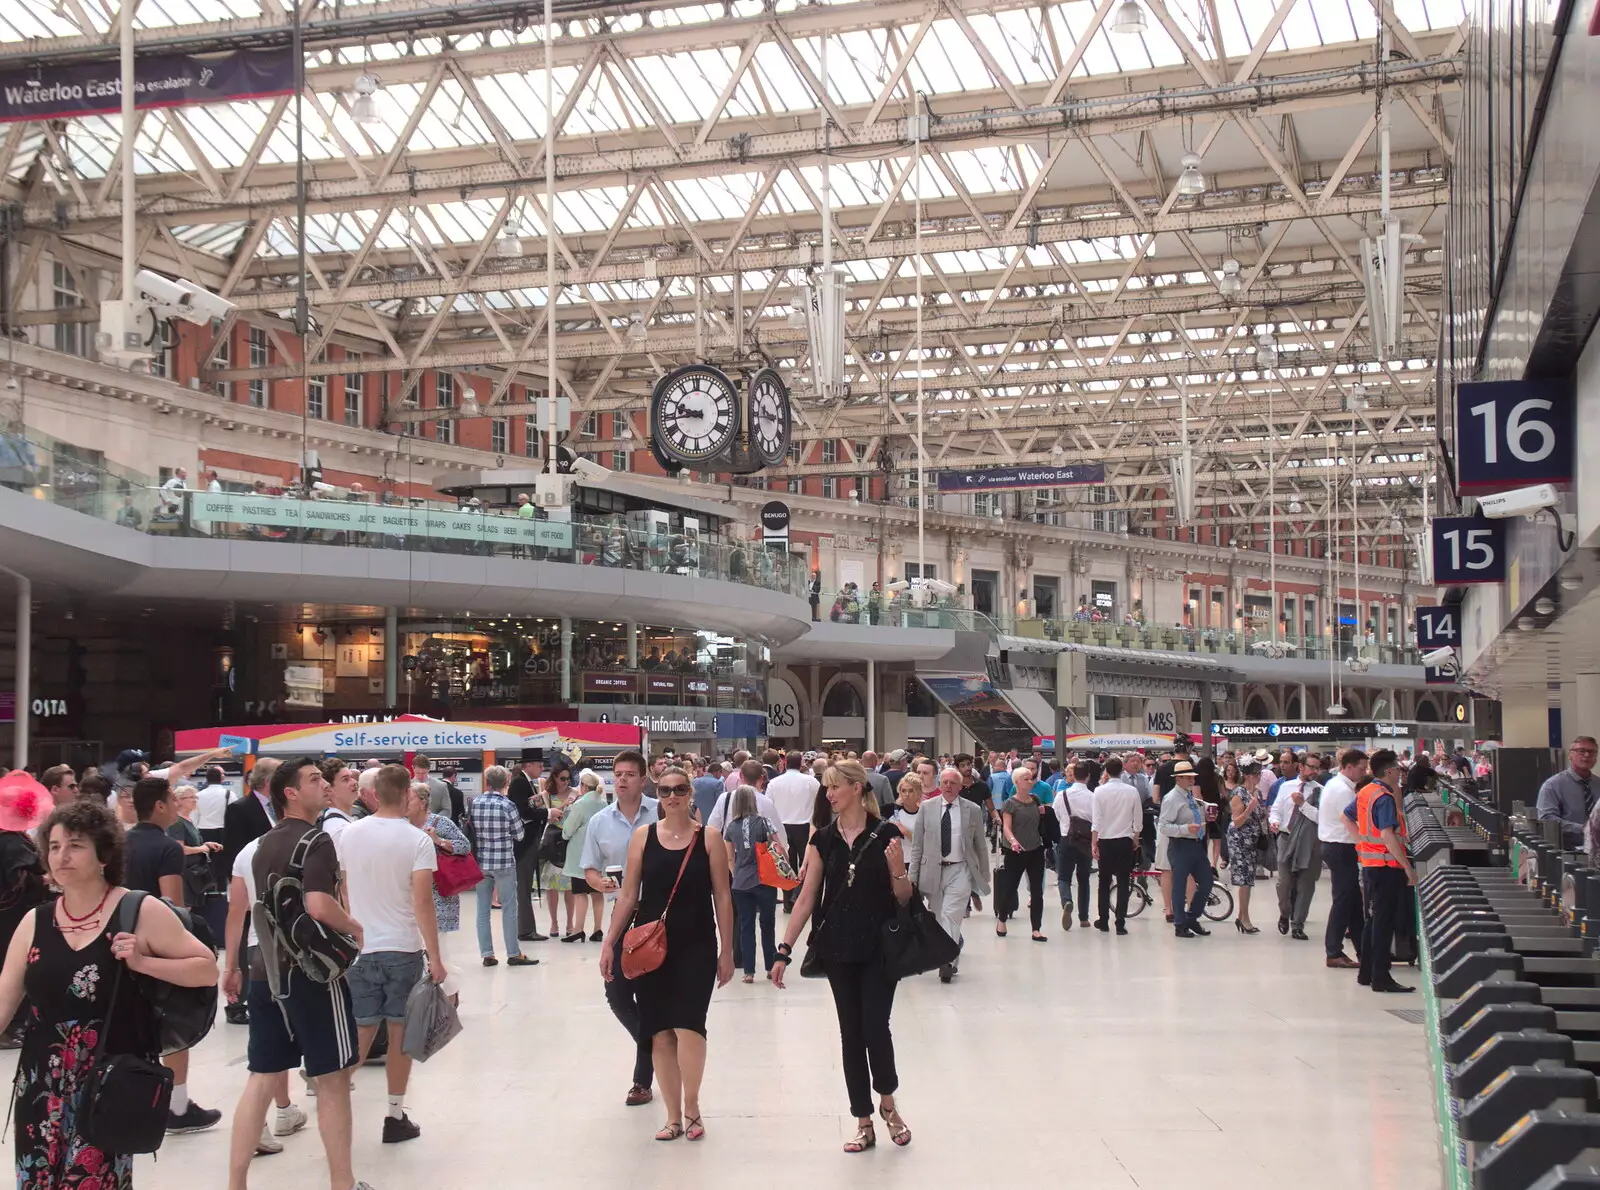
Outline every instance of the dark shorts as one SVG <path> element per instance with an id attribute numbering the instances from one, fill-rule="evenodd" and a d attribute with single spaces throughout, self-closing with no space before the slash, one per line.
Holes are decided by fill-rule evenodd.
<path id="1" fill-rule="evenodd" d="M 282 1002 L 275 1002 L 266 981 L 252 980 L 248 986 L 249 1030 L 247 1068 L 251 1073 L 272 1074 L 303 1066 L 308 1077 L 316 1078 L 354 1066 L 358 1060 L 356 1029 L 349 988 L 342 978 L 330 984 L 316 984 L 296 969 L 289 974 L 289 995 Z"/>
<path id="2" fill-rule="evenodd" d="M 404 1021 L 408 997 L 424 973 L 424 952 L 377 951 L 361 955 L 346 974 L 357 1025 L 368 1026 L 385 1021 Z"/>

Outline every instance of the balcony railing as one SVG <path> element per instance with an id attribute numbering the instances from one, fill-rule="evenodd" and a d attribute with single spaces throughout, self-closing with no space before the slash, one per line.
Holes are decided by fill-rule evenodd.
<path id="1" fill-rule="evenodd" d="M 957 628 L 1019 637 L 1109 647 L 1213 655 L 1276 656 L 1272 634 L 1256 630 L 1239 631 L 1156 626 L 1142 623 L 1030 617 L 1004 613 L 991 616 L 961 606 L 959 598 L 942 598 L 925 607 L 915 607 L 901 593 L 876 599 L 856 592 L 840 592 L 824 607 L 824 616 L 835 621 L 879 626 Z M 1280 635 L 1276 641 L 1286 658 L 1327 662 L 1331 656 L 1339 662 L 1358 656 L 1371 663 L 1421 665 L 1420 656 L 1414 647 L 1383 644 L 1364 636 L 1338 641 L 1322 637 Z"/>
<path id="2" fill-rule="evenodd" d="M 787 555 L 758 545 L 702 539 L 696 533 L 643 531 L 620 516 L 551 518 L 530 508 L 531 516 L 433 501 L 356 492 L 252 492 L 196 491 L 82 458 L 84 453 L 65 444 L 0 434 L 0 485 L 84 514 L 152 535 L 278 542 L 503 557 L 614 568 L 733 581 L 804 599 L 806 572 Z"/>

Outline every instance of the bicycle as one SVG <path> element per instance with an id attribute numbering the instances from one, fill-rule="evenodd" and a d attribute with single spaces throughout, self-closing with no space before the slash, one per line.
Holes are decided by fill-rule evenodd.
<path id="1" fill-rule="evenodd" d="M 1163 873 L 1155 869 L 1136 869 L 1131 873 L 1129 902 L 1127 913 L 1128 918 L 1136 917 L 1154 900 L 1147 883 L 1149 878 L 1159 879 Z M 1209 920 L 1217 922 L 1225 921 L 1233 915 L 1235 907 L 1234 899 L 1227 885 L 1219 882 L 1214 882 L 1201 914 Z"/>

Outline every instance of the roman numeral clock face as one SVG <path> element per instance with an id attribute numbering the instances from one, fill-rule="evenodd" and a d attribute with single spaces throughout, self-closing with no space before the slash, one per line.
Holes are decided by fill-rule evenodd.
<path id="1" fill-rule="evenodd" d="M 776 466 L 784 461 L 788 451 L 792 425 L 788 391 L 780 375 L 772 368 L 762 368 L 749 383 L 749 398 L 752 442 L 763 466 Z"/>
<path id="2" fill-rule="evenodd" d="M 652 399 L 651 431 L 655 444 L 667 458 L 685 464 L 697 464 L 724 454 L 733 443 L 740 429 L 739 401 L 734 386 L 720 370 L 704 365 L 690 365 L 665 375 L 656 385 Z"/>

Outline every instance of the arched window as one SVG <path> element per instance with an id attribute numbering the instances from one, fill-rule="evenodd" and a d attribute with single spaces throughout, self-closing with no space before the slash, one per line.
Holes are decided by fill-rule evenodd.
<path id="1" fill-rule="evenodd" d="M 1249 699 L 1246 706 L 1245 715 L 1246 720 L 1267 720 L 1272 718 L 1270 710 L 1265 700 L 1259 693 Z"/>
<path id="2" fill-rule="evenodd" d="M 860 693 L 851 682 L 841 680 L 836 682 L 826 693 L 823 703 L 823 716 L 864 717 L 865 711 Z"/>

